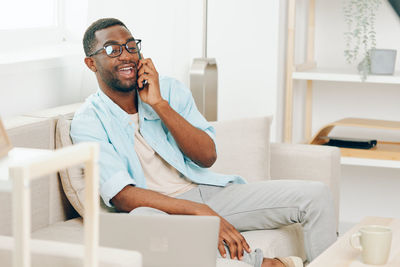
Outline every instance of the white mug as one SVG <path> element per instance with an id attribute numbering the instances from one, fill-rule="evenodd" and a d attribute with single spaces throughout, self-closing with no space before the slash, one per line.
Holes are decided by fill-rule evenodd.
<path id="1" fill-rule="evenodd" d="M 391 247 L 392 235 L 392 231 L 389 227 L 377 225 L 367 225 L 360 228 L 358 232 L 353 234 L 350 238 L 350 243 L 352 247 L 357 249 L 361 251 L 361 255 L 363 263 L 368 264 L 372 264 L 379 265 L 386 264 L 389 257 Z M 357 238 L 359 245 L 356 244 Z"/>

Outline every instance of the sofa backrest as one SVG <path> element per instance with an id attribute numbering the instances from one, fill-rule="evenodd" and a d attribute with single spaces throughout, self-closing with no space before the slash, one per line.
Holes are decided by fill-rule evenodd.
<path id="1" fill-rule="evenodd" d="M 55 145 L 55 140 L 54 135 L 55 125 L 54 121 L 46 118 L 38 118 L 26 116 L 16 116 L 18 117 L 9 118 L 4 120 L 4 124 L 8 135 L 10 138 L 11 142 L 14 147 L 23 147 L 43 149 L 54 149 Z"/>
<path id="2" fill-rule="evenodd" d="M 80 104 L 74 104 L 45 110 L 38 112 L 21 116 L 14 117 L 3 120 L 5 128 L 14 147 L 24 147 L 42 149 L 55 149 L 55 131 L 56 119 L 59 114 L 66 115 L 72 114 Z M 31 230 L 35 231 L 59 221 L 63 221 L 78 216 L 66 198 L 64 193 L 57 173 L 35 180 L 31 184 L 31 202 L 32 219 Z M 0 235 L 12 235 L 12 197 L 11 192 L 0 192 Z"/>
<path id="3" fill-rule="evenodd" d="M 210 169 L 220 173 L 231 174 L 236 174 L 241 176 L 250 182 L 265 180 L 270 179 L 270 125 L 272 120 L 272 116 L 266 117 L 248 118 L 225 121 L 211 122 L 216 131 L 217 155 L 217 161 Z"/>
<path id="4" fill-rule="evenodd" d="M 56 173 L 35 180 L 31 182 L 31 202 L 32 220 L 31 227 L 33 232 L 56 222 L 61 221 L 73 216 L 73 212 L 62 191 L 60 182 Z M 7 132 L 14 147 L 24 147 L 42 149 L 54 149 L 54 141 L 55 121 L 50 119 L 42 118 L 37 118 L 25 116 L 19 116 L 4 120 L 4 124 Z M 12 196 L 11 192 L 0 192 L 0 235 L 12 235 Z"/>

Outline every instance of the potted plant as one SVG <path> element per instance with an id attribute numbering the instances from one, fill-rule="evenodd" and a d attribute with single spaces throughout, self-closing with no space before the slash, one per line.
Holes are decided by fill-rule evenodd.
<path id="1" fill-rule="evenodd" d="M 363 59 L 358 65 L 358 69 L 361 75 L 362 80 L 365 80 L 371 69 L 371 49 L 375 49 L 376 45 L 376 36 L 375 27 L 376 13 L 383 0 L 344 0 L 344 4 L 343 8 L 345 21 L 348 27 L 347 32 L 345 32 L 345 36 L 346 48 L 344 52 L 346 60 L 349 64 L 354 63 L 359 57 L 361 55 Z"/>

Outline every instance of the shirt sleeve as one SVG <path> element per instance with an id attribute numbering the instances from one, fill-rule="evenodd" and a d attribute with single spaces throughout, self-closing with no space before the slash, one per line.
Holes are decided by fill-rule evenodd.
<path id="1" fill-rule="evenodd" d="M 123 161 L 116 151 L 111 143 L 110 143 L 106 132 L 97 116 L 93 114 L 80 114 L 75 116 L 72 122 L 70 134 L 73 141 L 73 143 L 86 142 L 97 142 L 100 146 L 99 164 L 100 182 L 100 194 L 105 204 L 110 207 L 114 207 L 109 201 L 127 185 L 134 185 L 136 184 L 132 177 L 128 173 L 127 168 L 123 163 Z"/>

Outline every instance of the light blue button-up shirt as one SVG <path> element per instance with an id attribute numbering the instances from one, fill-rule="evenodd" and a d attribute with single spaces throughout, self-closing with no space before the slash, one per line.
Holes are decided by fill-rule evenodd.
<path id="1" fill-rule="evenodd" d="M 100 193 L 106 205 L 111 206 L 110 200 L 127 185 L 134 185 L 141 188 L 147 188 L 146 181 L 140 162 L 134 148 L 134 131 L 137 126 L 131 120 L 130 115 L 123 110 L 99 89 L 98 91 L 87 98 L 83 106 L 76 112 L 71 125 L 71 136 L 74 143 L 89 141 L 99 142 L 100 146 L 99 166 L 100 170 Z M 149 105 L 142 102 L 138 96 L 138 107 L 140 132 L 149 145 L 167 162 L 194 183 L 211 185 L 224 186 L 231 182 L 236 183 L 245 183 L 244 179 L 239 176 L 218 174 L 197 165 L 180 150 L 171 133 L 163 123 L 156 112 Z M 215 141 L 215 130 L 199 112 L 190 91 L 181 83 L 176 80 L 166 77 L 160 77 L 160 88 L 162 97 L 166 100 L 173 109 L 194 126 L 204 131 Z"/>

